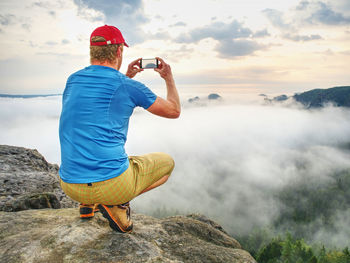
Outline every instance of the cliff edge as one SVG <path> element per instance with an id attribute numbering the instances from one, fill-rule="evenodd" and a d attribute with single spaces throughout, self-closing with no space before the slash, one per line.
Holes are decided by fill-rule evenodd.
<path id="1" fill-rule="evenodd" d="M 48 262 L 52 263 L 59 262 L 186 262 L 256 262 L 249 253 L 243 250 L 238 242 L 218 228 L 215 223 L 199 215 L 178 216 L 160 219 L 138 214 L 133 214 L 134 228 L 132 234 L 121 234 L 113 231 L 109 228 L 108 223 L 98 212 L 93 219 L 86 221 L 79 219 L 77 208 L 68 208 L 64 209 L 53 209 L 31 210 L 16 212 L 0 212 L 0 262 Z"/>
<path id="2" fill-rule="evenodd" d="M 132 213 L 134 228 L 131 234 L 122 234 L 112 231 L 106 219 L 98 212 L 92 220 L 83 220 L 79 218 L 78 208 L 59 208 L 77 205 L 59 189 L 57 176 L 58 166 L 47 163 L 37 151 L 19 147 L 0 145 L 0 202 L 1 206 L 0 217 L 0 262 L 6 263 L 23 262 L 53 263 L 64 262 L 197 262 L 221 262 L 256 263 L 249 253 L 243 250 L 238 242 L 226 233 L 220 225 L 202 215 L 196 214 L 159 219 L 144 215 Z"/>
<path id="3" fill-rule="evenodd" d="M 36 150 L 13 146 L 5 145 L 0 145 L 0 211 L 5 211 L 10 212 L 31 209 L 56 208 L 63 208 L 76 207 L 78 204 L 65 195 L 60 187 L 58 173 L 58 165 L 48 163 L 42 155 Z"/>

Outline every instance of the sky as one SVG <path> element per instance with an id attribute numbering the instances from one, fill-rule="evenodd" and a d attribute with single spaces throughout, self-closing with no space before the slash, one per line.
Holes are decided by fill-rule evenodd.
<path id="1" fill-rule="evenodd" d="M 122 32 L 126 41 L 131 46 L 125 50 L 121 71 L 125 73 L 128 63 L 139 57 L 149 58 L 159 56 L 165 59 L 171 66 L 180 94 L 192 89 L 199 92 L 284 93 L 288 94 L 316 88 L 325 88 L 350 84 L 350 0 L 290 0 L 286 1 L 274 0 L 196 0 L 192 1 L 178 0 L 127 0 L 63 0 L 51 1 L 29 0 L 0 0 L 0 74 L 1 80 L 0 93 L 13 94 L 59 94 L 63 92 L 67 77 L 74 72 L 89 65 L 89 36 L 96 27 L 106 24 L 117 26 Z M 136 79 L 146 84 L 152 89 L 162 89 L 164 84 L 155 72 L 149 70 L 138 75 Z"/>

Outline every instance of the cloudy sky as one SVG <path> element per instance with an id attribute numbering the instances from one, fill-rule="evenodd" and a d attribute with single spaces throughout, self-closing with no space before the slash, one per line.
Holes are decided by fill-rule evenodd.
<path id="1" fill-rule="evenodd" d="M 0 72 L 1 80 L 0 93 L 23 94 L 37 94 L 62 93 L 67 77 L 73 72 L 89 64 L 89 37 L 94 28 L 106 24 L 111 24 L 120 28 L 130 48 L 125 50 L 123 66 L 121 70 L 125 72 L 126 65 L 135 58 L 161 56 L 171 64 L 180 92 L 191 88 L 203 91 L 215 91 L 288 93 L 315 88 L 326 88 L 339 85 L 350 85 L 350 0 L 290 0 L 286 1 L 274 0 L 197 0 L 191 1 L 179 0 L 175 1 L 167 0 L 63 0 L 51 1 L 29 0 L 0 0 Z M 153 71 L 147 71 L 136 78 L 155 88 L 159 87 L 162 83 Z"/>

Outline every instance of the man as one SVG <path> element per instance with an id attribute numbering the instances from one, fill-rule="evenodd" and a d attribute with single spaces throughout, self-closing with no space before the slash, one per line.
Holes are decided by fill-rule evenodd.
<path id="1" fill-rule="evenodd" d="M 116 27 L 106 25 L 93 30 L 90 39 L 90 55 L 91 65 L 73 74 L 68 78 L 63 95 L 59 131 L 61 147 L 61 166 L 59 171 L 61 186 L 65 193 L 73 199 L 81 203 L 80 208 L 81 218 L 91 218 L 98 209 L 109 222 L 110 227 L 116 231 L 124 233 L 132 231 L 133 226 L 130 216 L 130 208 L 129 201 L 137 196 L 163 184 L 167 181 L 174 167 L 174 161 L 170 156 L 164 153 L 153 153 L 140 156 L 127 156 L 124 147 L 127 136 L 129 119 L 135 107 L 140 106 L 153 114 L 168 118 L 178 118 L 180 114 L 180 102 L 170 66 L 159 57 L 160 65 L 154 69 L 165 81 L 167 92 L 167 98 L 163 99 L 157 96 L 143 84 L 131 79 L 137 74 L 144 70 L 140 68 L 140 59 L 133 61 L 129 66 L 125 75 L 119 72 L 122 63 L 124 46 L 128 47 L 120 31 Z"/>

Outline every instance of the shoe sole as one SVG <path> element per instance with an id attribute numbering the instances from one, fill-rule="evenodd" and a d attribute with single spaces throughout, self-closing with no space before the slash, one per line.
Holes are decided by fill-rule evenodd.
<path id="1" fill-rule="evenodd" d="M 105 217 L 109 222 L 109 226 L 114 230 L 121 233 L 129 233 L 132 231 L 133 225 L 132 223 L 128 228 L 124 230 L 119 224 L 119 223 L 111 214 L 108 208 L 104 205 L 99 204 L 98 207 L 104 218 Z"/>

